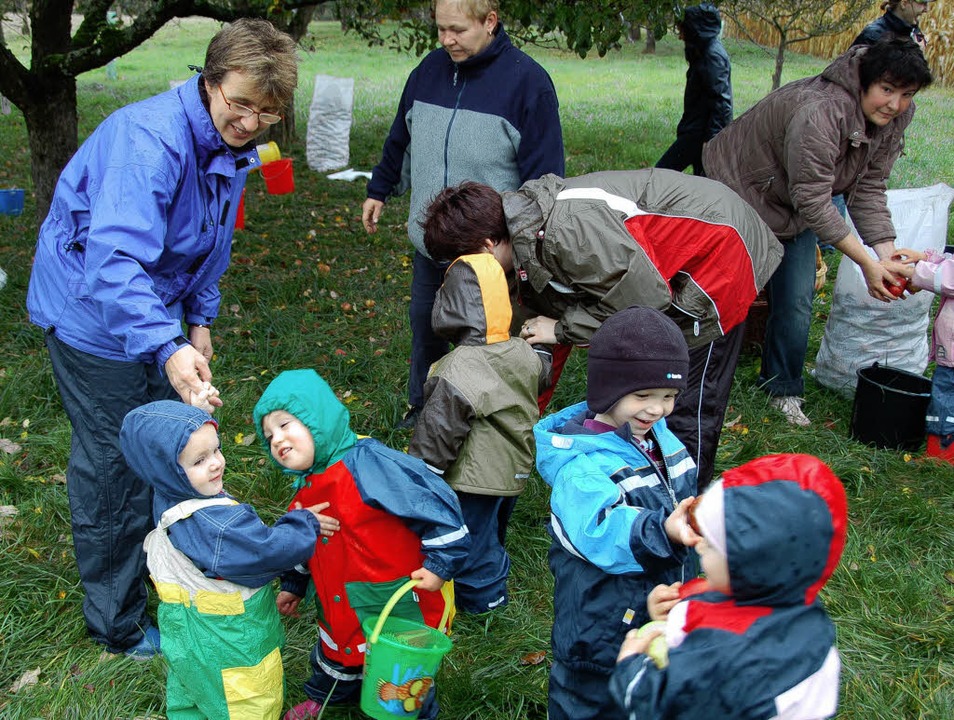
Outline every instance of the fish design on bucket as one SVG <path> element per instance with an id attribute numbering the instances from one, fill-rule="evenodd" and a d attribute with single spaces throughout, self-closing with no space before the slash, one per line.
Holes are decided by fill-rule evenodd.
<path id="1" fill-rule="evenodd" d="M 377 681 L 378 697 L 383 701 L 397 700 L 401 702 L 405 711 L 409 713 L 419 711 L 434 681 L 433 677 L 421 677 L 412 679 L 400 685 L 382 680 Z"/>

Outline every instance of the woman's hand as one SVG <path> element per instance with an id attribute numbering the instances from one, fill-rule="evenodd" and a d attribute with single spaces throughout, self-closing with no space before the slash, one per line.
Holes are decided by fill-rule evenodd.
<path id="1" fill-rule="evenodd" d="M 364 203 L 362 209 L 362 222 L 365 229 L 368 234 L 374 234 L 377 230 L 377 226 L 384 204 L 382 201 L 371 198 L 367 198 Z"/>
<path id="2" fill-rule="evenodd" d="M 203 355 L 207 361 L 211 361 L 213 356 L 213 348 L 210 328 L 205 326 L 190 325 L 188 329 L 188 338 L 193 347 Z"/>
<path id="3" fill-rule="evenodd" d="M 186 344 L 180 348 L 169 357 L 164 366 L 165 373 L 170 383 L 185 403 L 191 404 L 193 392 L 197 397 L 205 390 L 210 404 L 214 407 L 221 407 L 223 403 L 216 393 L 213 397 L 209 394 L 208 389 L 203 383 L 211 383 L 212 375 L 208 361 L 203 354 L 191 345 Z"/>
<path id="4" fill-rule="evenodd" d="M 543 316 L 536 316 L 529 319 L 523 323 L 519 336 L 531 344 L 557 344 L 557 339 L 555 333 L 556 319 Z"/>

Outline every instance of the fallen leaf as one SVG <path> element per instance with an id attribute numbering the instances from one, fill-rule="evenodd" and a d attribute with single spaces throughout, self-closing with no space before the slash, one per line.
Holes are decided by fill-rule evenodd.
<path id="1" fill-rule="evenodd" d="M 18 516 L 18 510 L 16 506 L 10 505 L 0 506 L 0 518 L 12 518 Z"/>
<path id="2" fill-rule="evenodd" d="M 540 665 L 545 659 L 546 655 L 546 651 L 535 651 L 527 654 L 521 657 L 519 663 L 521 665 Z"/>
<path id="3" fill-rule="evenodd" d="M 37 684 L 41 672 L 39 667 L 36 668 L 26 672 L 10 686 L 9 692 L 14 694 L 26 687 L 32 686 Z"/>
<path id="4" fill-rule="evenodd" d="M 723 427 L 730 428 L 737 424 L 741 419 L 742 415 L 740 414 L 734 418 L 723 423 Z"/>
<path id="5" fill-rule="evenodd" d="M 256 438 L 256 434 L 249 434 L 243 438 L 242 445 L 245 446 L 249 446 L 255 442 Z"/>
<path id="6" fill-rule="evenodd" d="M 21 449 L 20 445 L 4 438 L 0 438 L 0 451 L 4 452 L 8 454 L 13 454 L 18 453 Z"/>
<path id="7" fill-rule="evenodd" d="M 946 581 L 950 584 L 954 585 L 954 570 L 950 570 L 945 572 L 944 576 Z"/>

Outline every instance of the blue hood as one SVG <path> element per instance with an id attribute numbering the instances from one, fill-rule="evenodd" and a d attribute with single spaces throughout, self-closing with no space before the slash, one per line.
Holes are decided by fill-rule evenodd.
<path id="1" fill-rule="evenodd" d="M 208 413 L 178 401 L 164 400 L 150 403 L 134 409 L 127 414 L 123 422 L 120 434 L 121 447 L 128 464 L 133 471 L 154 489 L 153 512 L 157 524 L 164 511 L 185 500 L 205 497 L 193 489 L 183 468 L 179 465 L 178 458 L 193 433 L 206 423 L 217 424 Z"/>
<path id="2" fill-rule="evenodd" d="M 821 460 L 810 455 L 782 454 L 759 458 L 724 473 L 722 478 L 727 557 L 732 595 L 740 604 L 757 604 L 771 606 L 811 604 L 838 564 L 845 543 L 847 520 L 847 503 L 845 491 L 837 477 Z"/>

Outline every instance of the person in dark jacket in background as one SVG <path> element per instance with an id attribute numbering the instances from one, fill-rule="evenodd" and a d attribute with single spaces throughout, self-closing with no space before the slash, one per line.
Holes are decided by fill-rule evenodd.
<path id="1" fill-rule="evenodd" d="M 900 37 L 909 37 L 919 45 L 923 52 L 926 47 L 926 39 L 918 24 L 919 17 L 928 10 L 931 0 L 918 1 L 906 0 L 886 0 L 881 6 L 884 11 L 883 15 L 866 26 L 853 42 L 851 46 L 862 45 L 871 45 L 878 41 L 884 34 L 891 34 Z"/>
<path id="2" fill-rule="evenodd" d="M 677 138 L 656 164 L 656 167 L 682 171 L 691 164 L 695 175 L 705 176 L 702 161 L 702 145 L 713 137 L 732 120 L 733 110 L 730 60 L 719 38 L 722 26 L 721 16 L 717 8 L 709 2 L 686 8 L 683 19 L 676 26 L 685 45 L 685 57 L 689 65 L 686 75 L 686 85 L 684 95 L 684 111 L 677 127 Z"/>
<path id="3" fill-rule="evenodd" d="M 430 366 L 449 351 L 449 344 L 434 333 L 430 322 L 435 295 L 442 282 L 445 265 L 434 262 L 425 250 L 420 222 L 430 200 L 444 188 L 468 180 L 485 183 L 500 191 L 515 190 L 524 182 L 549 173 L 564 174 L 564 151 L 556 91 L 546 70 L 513 45 L 499 20 L 497 0 L 436 0 L 434 13 L 441 47 L 426 56 L 408 78 L 379 163 L 373 170 L 362 212 L 364 229 L 374 234 L 386 199 L 411 189 L 408 232 L 414 251 L 409 313 L 411 332 L 411 353 L 408 387 L 408 411 L 396 428 L 413 428 L 424 402 L 423 388 Z"/>

